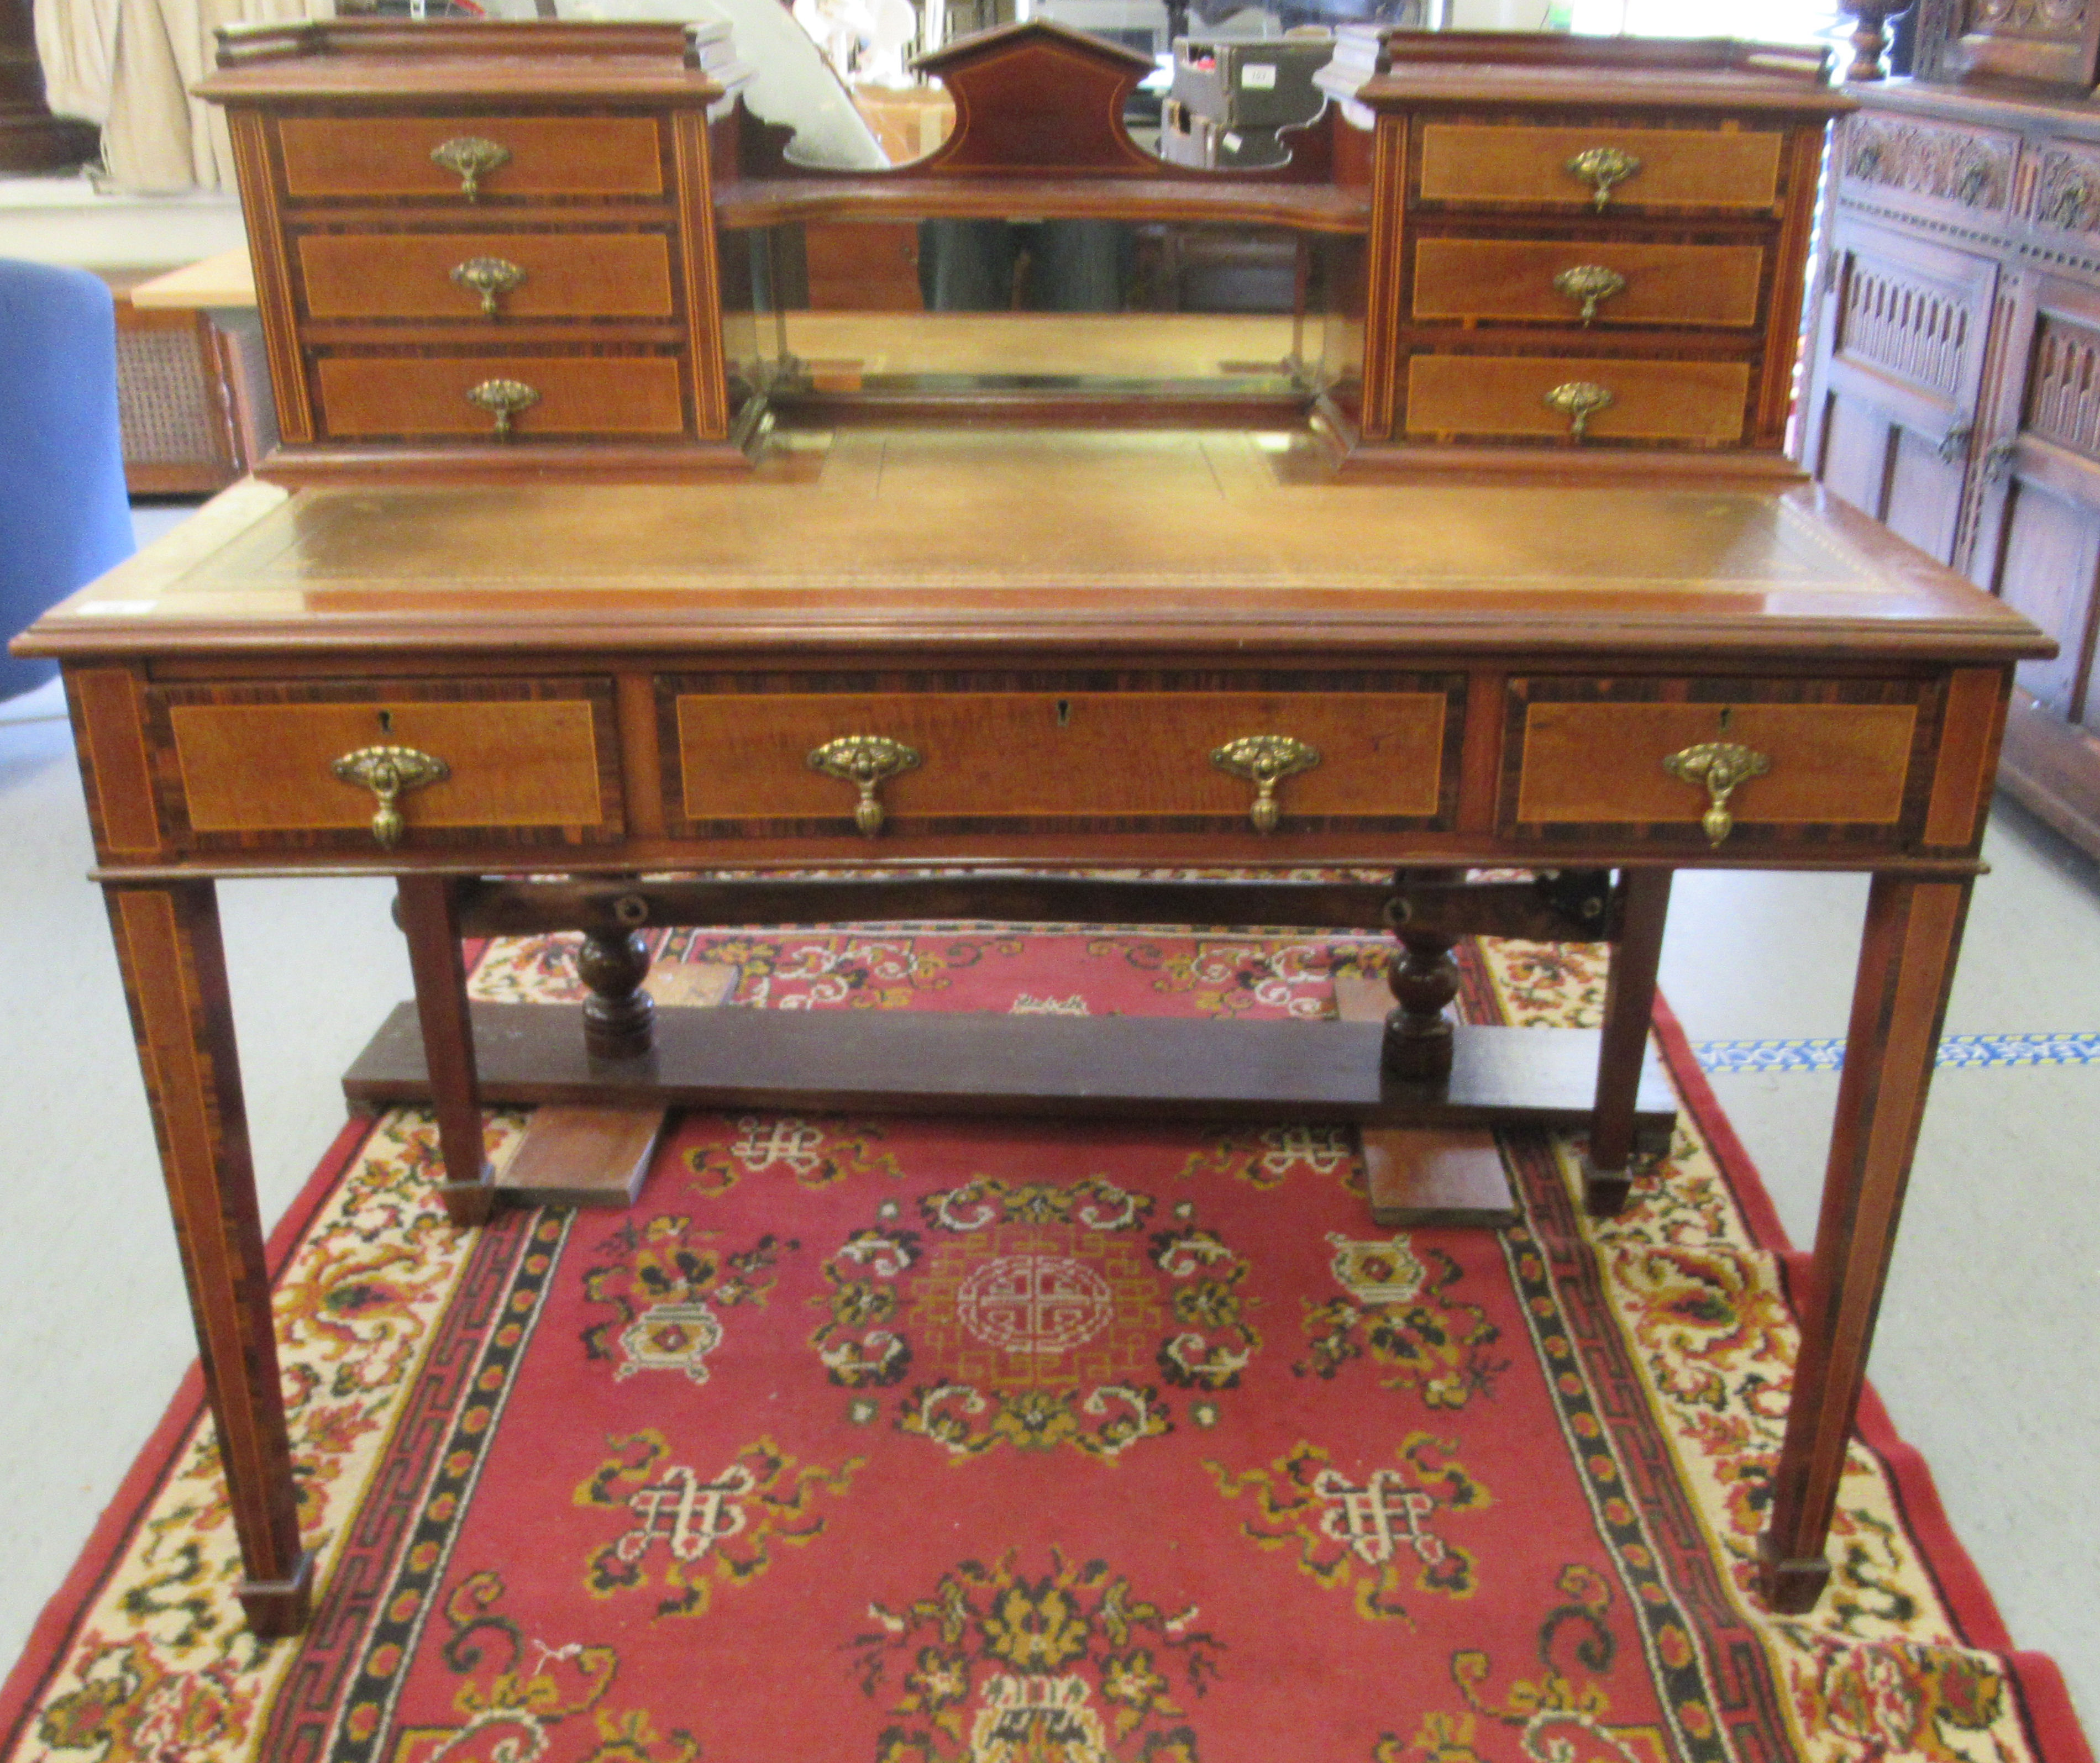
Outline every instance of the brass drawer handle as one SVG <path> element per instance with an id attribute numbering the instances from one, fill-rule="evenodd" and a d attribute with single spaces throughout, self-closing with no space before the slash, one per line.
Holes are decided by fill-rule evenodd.
<path id="1" fill-rule="evenodd" d="M 880 735 L 852 735 L 836 738 L 810 751 L 806 760 L 810 768 L 856 786 L 859 794 L 854 816 L 857 828 L 864 836 L 875 837 L 884 825 L 885 813 L 876 793 L 880 785 L 891 777 L 917 768 L 921 763 L 920 753 L 905 744 Z"/>
<path id="2" fill-rule="evenodd" d="M 1581 302 L 1580 323 L 1586 327 L 1591 325 L 1601 302 L 1623 292 L 1626 285 L 1624 276 L 1610 268 L 1598 265 L 1580 265 L 1566 269 L 1555 276 L 1553 284 L 1556 291 L 1569 299 Z"/>
<path id="3" fill-rule="evenodd" d="M 1565 169 L 1570 175 L 1593 187 L 1595 208 L 1600 211 L 1606 208 L 1614 187 L 1637 174 L 1642 168 L 1642 161 L 1615 148 L 1601 147 L 1588 149 L 1568 160 Z"/>
<path id="4" fill-rule="evenodd" d="M 540 402 L 540 394 L 534 388 L 522 381 L 508 379 L 494 379 L 479 383 L 465 394 L 468 401 L 495 416 L 495 436 L 500 439 L 510 439 L 513 432 L 512 417 Z"/>
<path id="5" fill-rule="evenodd" d="M 1727 838 L 1734 825 L 1727 807 L 1732 791 L 1749 779 L 1766 774 L 1771 769 L 1771 758 L 1737 743 L 1716 742 L 1695 744 L 1663 759 L 1664 769 L 1684 782 L 1704 785 L 1710 802 L 1701 824 L 1713 846 L 1718 847 Z"/>
<path id="6" fill-rule="evenodd" d="M 1594 382 L 1565 382 L 1546 394 L 1545 403 L 1570 418 L 1572 439 L 1579 443 L 1586 439 L 1588 421 L 1594 415 L 1613 405 L 1615 395 L 1607 388 Z"/>
<path id="7" fill-rule="evenodd" d="M 526 280 L 526 273 L 519 266 L 497 257 L 475 257 L 452 268 L 449 277 L 455 284 L 479 293 L 483 315 L 493 318 L 498 315 L 497 296 L 510 293 Z"/>
<path id="8" fill-rule="evenodd" d="M 449 765 L 442 759 L 410 747 L 387 745 L 358 749 L 333 761 L 332 773 L 342 782 L 373 791 L 377 802 L 370 828 L 380 847 L 390 849 L 399 843 L 406 827 L 397 804 L 402 793 L 449 778 Z"/>
<path id="9" fill-rule="evenodd" d="M 1211 760 L 1215 766 L 1255 783 L 1255 794 L 1248 813 L 1255 831 L 1264 834 L 1273 832 L 1278 821 L 1277 786 L 1285 778 L 1316 768 L 1321 761 L 1319 750 L 1286 735 L 1251 735 L 1234 739 L 1211 751 Z"/>
<path id="10" fill-rule="evenodd" d="M 508 149 L 483 137 L 465 136 L 448 139 L 431 151 L 430 156 L 434 162 L 461 178 L 461 193 L 470 201 L 479 201 L 480 179 L 508 164 L 511 156 Z"/>

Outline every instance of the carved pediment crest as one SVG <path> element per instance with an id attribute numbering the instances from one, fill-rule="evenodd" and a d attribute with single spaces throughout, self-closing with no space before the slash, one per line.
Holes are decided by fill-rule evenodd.
<path id="1" fill-rule="evenodd" d="M 1119 172 L 1158 175 L 1162 162 L 1131 141 L 1123 121 L 1125 102 L 1139 82 L 1153 70 L 1149 57 L 1043 19 L 965 35 L 913 62 L 916 69 L 939 78 L 957 105 L 956 125 L 944 145 L 916 169 L 926 172 L 1060 171 L 1089 174 Z"/>

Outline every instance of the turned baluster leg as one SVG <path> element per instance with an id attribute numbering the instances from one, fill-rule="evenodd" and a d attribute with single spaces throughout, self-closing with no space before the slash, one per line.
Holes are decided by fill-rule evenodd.
<path id="1" fill-rule="evenodd" d="M 266 1638 L 297 1633 L 308 1622 L 314 1560 L 300 1545 L 296 1496 L 271 1311 L 264 1237 L 259 1219 L 214 885 L 209 880 L 104 888 L 182 1259 L 245 1577 L 236 1590 L 251 1629 Z"/>
<path id="2" fill-rule="evenodd" d="M 1784 1443 L 1774 1474 L 1771 1518 L 1760 1543 L 1762 1589 L 1773 1610 L 1798 1614 L 1813 1607 L 1830 1576 L 1825 1548 L 1931 1074 L 1971 886 L 1970 881 L 1924 882 L 1877 875 L 1870 894 L 1811 1275 L 1801 1311 L 1802 1338 L 1792 1384 Z"/>
<path id="3" fill-rule="evenodd" d="M 1854 58 L 1842 76 L 1846 83 L 1879 82 L 1886 77 L 1883 58 L 1888 45 L 1886 20 L 1903 11 L 1911 0 L 1842 0 L 1840 10 L 1854 16 L 1856 28 L 1851 39 Z"/>
<path id="4" fill-rule="evenodd" d="M 493 1171 L 488 1161 L 458 922 L 458 883 L 451 877 L 418 874 L 397 877 L 400 922 L 407 937 L 418 1014 L 446 1177 L 439 1192 L 449 1219 L 458 1226 L 485 1223 L 493 1205 Z"/>
<path id="5" fill-rule="evenodd" d="M 588 932 L 577 956 L 577 971 L 590 994 L 583 1004 L 586 1049 L 594 1058 L 633 1059 L 647 1054 L 652 1047 L 655 1000 L 642 986 L 652 959 L 646 941 L 638 931 L 617 929 Z"/>
<path id="6" fill-rule="evenodd" d="M 1653 1011 L 1658 966 L 1673 877 L 1670 870 L 1635 869 L 1623 872 L 1619 935 L 1611 949 L 1597 1091 L 1585 1170 L 1585 1208 L 1591 1216 L 1609 1216 L 1622 1210 L 1630 1192 L 1635 1111 Z"/>
<path id="7" fill-rule="evenodd" d="M 1386 1017 L 1382 1049 L 1382 1067 L 1388 1076 L 1401 1081 L 1440 1082 L 1449 1078 L 1454 1047 L 1453 1025 L 1446 1012 L 1458 990 L 1459 974 L 1451 951 L 1458 939 L 1454 934 L 1410 929 L 1403 919 L 1395 929 L 1401 948 L 1388 966 L 1388 985 L 1398 1007 Z M 1411 871 L 1425 881 L 1457 879 L 1462 871 L 1443 870 Z"/>

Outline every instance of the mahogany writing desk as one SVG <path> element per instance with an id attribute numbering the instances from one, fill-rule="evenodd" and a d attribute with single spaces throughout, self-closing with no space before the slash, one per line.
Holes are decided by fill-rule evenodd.
<path id="1" fill-rule="evenodd" d="M 258 1630 L 296 1629 L 307 1603 L 213 879 L 256 872 L 397 874 L 454 1219 L 484 1214 L 477 1064 L 457 949 L 461 928 L 586 928 L 588 1045 L 542 1094 L 574 1098 L 650 1083 L 675 1097 L 842 1105 L 1262 1113 L 1318 1106 L 1372 1122 L 1498 1113 L 1465 1100 L 1469 1047 L 1436 1078 L 1440 962 L 1467 920 L 1467 866 L 1618 872 L 1608 895 L 1538 893 L 1528 924 L 1599 915 L 1618 946 L 1590 1144 L 1593 1205 L 1621 1196 L 1639 1117 L 1635 1084 L 1670 873 L 1694 865 L 1865 870 L 1873 879 L 1803 1338 L 1765 1553 L 1767 1594 L 1786 1610 L 1811 1603 L 1983 830 L 2014 663 L 2049 647 L 2024 619 L 1814 492 L 1385 486 L 1329 480 L 1290 443 L 1240 434 L 861 430 L 779 446 L 756 470 L 692 486 L 282 491 L 249 484 L 43 619 L 20 646 L 64 661 L 104 885 L 174 1209 Z M 813 1047 L 780 1042 L 778 1013 L 712 1011 L 704 1035 L 651 1050 L 630 933 L 651 921 L 788 921 L 823 901 L 840 916 L 1189 915 L 1190 922 L 1393 925 L 1402 947 L 1387 1024 L 1190 1025 L 1133 1060 L 1107 1025 L 1025 1019 L 1014 1042 L 968 1018 L 986 1062 L 959 1075 L 918 1020 L 856 1012 Z M 1156 882 L 1075 874 L 1079 867 L 1340 870 L 1326 879 Z M 753 866 L 844 871 L 836 881 L 735 879 Z"/>

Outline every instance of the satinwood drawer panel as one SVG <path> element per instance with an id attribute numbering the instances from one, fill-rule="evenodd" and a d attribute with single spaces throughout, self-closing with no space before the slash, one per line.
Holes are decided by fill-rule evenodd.
<path id="1" fill-rule="evenodd" d="M 492 435 L 496 419 L 468 396 L 477 386 L 495 381 L 514 381 L 532 388 L 538 399 L 512 416 L 511 431 L 521 438 L 540 434 L 678 435 L 686 427 L 680 362 L 668 355 L 503 355 L 430 354 L 324 357 L 315 364 L 321 432 L 333 438 L 436 435 Z"/>
<path id="2" fill-rule="evenodd" d="M 1504 832 L 1520 836 L 1618 835 L 1710 844 L 1702 821 L 1712 803 L 1705 783 L 1673 774 L 1665 761 L 1705 744 L 1728 743 L 1762 756 L 1766 769 L 1737 784 L 1724 805 L 1732 821 L 1723 848 L 1795 840 L 1890 843 L 1917 821 L 1930 786 L 1931 750 L 1939 718 L 1938 688 L 1913 681 L 1758 682 L 1743 680 L 1669 681 L 1527 678 L 1511 681 L 1502 808 Z"/>
<path id="3" fill-rule="evenodd" d="M 407 826 L 402 849 L 427 843 L 591 843 L 620 838 L 624 825 L 610 681 L 326 683 L 310 686 L 225 685 L 154 687 L 148 692 L 148 735 L 157 754 L 162 813 L 172 840 L 209 848 L 276 844 L 377 846 L 370 831 L 378 801 L 373 790 L 338 778 L 334 762 L 367 747 L 405 747 L 444 762 L 449 775 L 403 791 L 397 804 Z"/>
<path id="4" fill-rule="evenodd" d="M 453 270 L 478 259 L 500 259 L 523 274 L 514 286 L 494 296 L 499 320 L 671 318 L 675 308 L 668 240 L 660 232 L 307 234 L 296 239 L 296 250 L 307 316 L 320 320 L 472 320 L 483 315 L 481 294 L 453 279 Z"/>
<path id="5" fill-rule="evenodd" d="M 1572 434 L 1572 417 L 1546 401 L 1557 387 L 1573 381 L 1601 386 L 1611 394 L 1612 403 L 1588 417 L 1586 437 L 1595 440 L 1666 441 L 1718 445 L 1740 441 L 1745 424 L 1750 368 L 1742 362 L 1627 358 L 1596 359 L 1415 354 L 1407 362 L 1405 430 L 1411 436 L 1562 437 Z"/>
<path id="6" fill-rule="evenodd" d="M 276 124 L 286 192 L 293 200 L 448 196 L 463 205 L 539 197 L 656 197 L 665 190 L 659 122 L 649 117 L 285 117 Z M 478 174 L 476 196 L 465 195 L 461 174 L 432 160 L 432 152 L 460 138 L 489 141 L 509 154 L 503 165 Z"/>
<path id="7" fill-rule="evenodd" d="M 1604 328 L 1630 324 L 1749 328 L 1760 323 L 1759 293 L 1767 255 L 1762 245 L 1690 245 L 1616 240 L 1545 240 L 1515 239 L 1423 238 L 1416 245 L 1411 309 L 1416 320 L 1578 321 L 1583 302 L 1555 289 L 1556 276 L 1583 265 L 1609 269 L 1624 279 L 1623 289 L 1599 301 L 1593 323 Z"/>
<path id="8" fill-rule="evenodd" d="M 1429 123 L 1420 131 L 1418 198 L 1427 202 L 1595 207 L 1595 190 L 1568 170 L 1569 161 L 1592 148 L 1615 148 L 1640 161 L 1639 169 L 1612 188 L 1604 212 L 1635 208 L 1677 207 L 1768 209 L 1776 206 L 1784 133 L 1762 130 L 1715 130 L 1629 127 L 1610 123 L 1580 126 Z"/>
<path id="9" fill-rule="evenodd" d="M 810 752 L 837 738 L 860 734 L 885 735 L 916 751 L 921 763 L 880 785 L 886 824 L 899 831 L 960 831 L 1043 820 L 1247 828 L 1255 786 L 1214 765 L 1213 751 L 1244 735 L 1286 735 L 1318 750 L 1319 764 L 1280 784 L 1281 827 L 1357 821 L 1432 826 L 1449 819 L 1454 795 L 1462 679 L 1454 675 L 1402 682 L 1415 689 L 1320 693 L 1210 691 L 832 693 L 711 693 L 661 684 L 670 813 L 690 830 L 721 831 L 734 824 L 815 833 L 850 831 L 856 788 L 810 767 Z"/>

